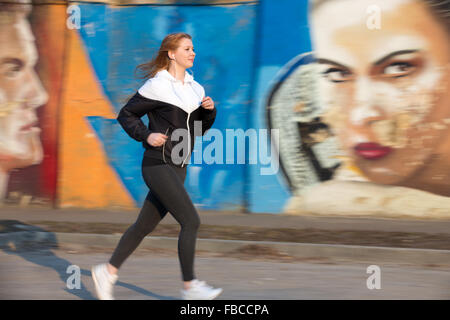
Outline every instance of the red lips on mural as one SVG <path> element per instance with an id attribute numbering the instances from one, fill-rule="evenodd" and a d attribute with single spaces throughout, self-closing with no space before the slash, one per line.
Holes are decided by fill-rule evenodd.
<path id="1" fill-rule="evenodd" d="M 386 156 L 392 152 L 392 148 L 390 147 L 381 145 L 377 143 L 371 142 L 367 142 L 365 143 L 361 143 L 355 146 L 354 149 L 357 155 L 369 160 L 376 160 L 382 158 Z"/>

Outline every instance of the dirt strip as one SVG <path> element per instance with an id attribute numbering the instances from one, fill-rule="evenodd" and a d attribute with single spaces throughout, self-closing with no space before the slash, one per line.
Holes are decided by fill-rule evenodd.
<path id="1" fill-rule="evenodd" d="M 211 239 L 265 241 L 305 243 L 372 246 L 450 250 L 450 234 L 440 234 L 396 232 L 389 232 L 365 230 L 324 230 L 308 228 L 302 229 L 280 228 L 269 228 L 242 226 L 201 225 L 198 234 L 198 238 Z M 33 224 L 28 224 L 15 220 L 0 220 L 0 233 L 16 231 L 30 230 L 54 232 L 72 233 L 123 234 L 128 228 L 129 224 L 112 223 L 44 221 L 33 221 Z M 160 224 L 151 234 L 155 236 L 177 237 L 180 229 L 179 225 L 167 224 Z"/>

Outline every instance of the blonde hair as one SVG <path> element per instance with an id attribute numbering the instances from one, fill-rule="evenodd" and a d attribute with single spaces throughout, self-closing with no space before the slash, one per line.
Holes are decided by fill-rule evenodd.
<path id="1" fill-rule="evenodd" d="M 155 56 L 151 61 L 141 64 L 137 66 L 135 71 L 141 71 L 139 78 L 144 79 L 148 79 L 154 77 L 156 73 L 169 67 L 170 61 L 168 54 L 169 51 L 175 51 L 179 46 L 180 41 L 185 38 L 192 40 L 192 38 L 189 34 L 182 32 L 178 33 L 173 33 L 168 35 L 164 38 L 158 51 Z"/>

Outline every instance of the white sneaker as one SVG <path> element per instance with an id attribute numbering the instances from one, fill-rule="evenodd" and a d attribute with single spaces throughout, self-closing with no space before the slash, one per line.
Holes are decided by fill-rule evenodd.
<path id="1" fill-rule="evenodd" d="M 114 300 L 113 293 L 113 288 L 119 276 L 110 274 L 107 269 L 107 264 L 105 263 L 91 267 L 91 271 L 92 276 L 95 286 L 96 292 L 98 299 L 103 300 Z"/>
<path id="2" fill-rule="evenodd" d="M 194 278 L 191 283 L 191 287 L 187 290 L 181 290 L 181 295 L 183 300 L 211 300 L 215 298 L 222 293 L 223 290 L 220 288 L 214 288 L 208 285 L 204 281 L 200 281 Z"/>

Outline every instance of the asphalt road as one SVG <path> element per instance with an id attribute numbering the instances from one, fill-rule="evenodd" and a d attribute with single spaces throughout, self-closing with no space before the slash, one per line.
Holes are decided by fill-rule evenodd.
<path id="1" fill-rule="evenodd" d="M 197 277 L 215 286 L 221 287 L 225 290 L 219 299 L 236 300 L 256 300 L 351 299 L 450 299 L 450 270 L 437 266 L 421 266 L 390 264 L 380 264 L 379 289 L 367 289 L 367 279 L 376 275 L 367 273 L 368 265 L 360 262 L 327 260 L 293 261 L 280 262 L 273 259 L 264 260 L 217 256 L 209 253 L 198 253 L 196 260 Z M 106 250 L 79 250 L 71 248 L 28 250 L 17 250 L 11 248 L 0 250 L 0 299 L 95 299 L 94 287 L 90 275 L 91 265 L 106 261 L 111 253 Z M 180 298 L 181 279 L 178 261 L 175 251 L 153 251 L 137 250 L 124 264 L 119 275 L 119 280 L 115 288 L 116 299 L 131 300 L 167 300 Z M 77 269 L 81 274 L 77 283 Z M 369 283 L 376 284 L 375 280 Z"/>

